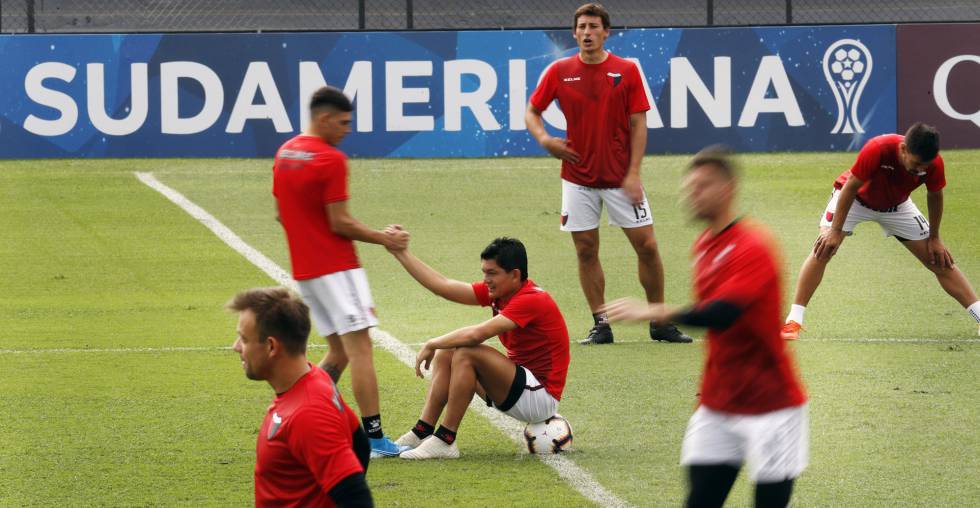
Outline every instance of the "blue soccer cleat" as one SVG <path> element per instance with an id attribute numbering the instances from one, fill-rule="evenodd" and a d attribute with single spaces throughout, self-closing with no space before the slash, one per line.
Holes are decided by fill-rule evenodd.
<path id="1" fill-rule="evenodd" d="M 410 449 L 410 446 L 401 446 L 393 442 L 386 436 L 379 438 L 369 438 L 371 449 L 370 458 L 396 457 L 399 456 L 402 452 Z"/>

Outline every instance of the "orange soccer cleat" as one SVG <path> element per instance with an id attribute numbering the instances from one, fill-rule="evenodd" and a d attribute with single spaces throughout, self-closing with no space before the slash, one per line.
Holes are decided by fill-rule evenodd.
<path id="1" fill-rule="evenodd" d="M 786 322 L 781 329 L 781 337 L 785 340 L 795 340 L 799 339 L 799 334 L 802 329 L 802 325 L 801 325 L 795 321 L 791 320 Z"/>

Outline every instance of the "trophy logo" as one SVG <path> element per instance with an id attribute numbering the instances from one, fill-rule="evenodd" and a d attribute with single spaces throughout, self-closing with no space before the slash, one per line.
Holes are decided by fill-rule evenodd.
<path id="1" fill-rule="evenodd" d="M 858 118 L 858 105 L 863 91 L 868 81 L 872 71 L 873 63 L 871 52 L 860 41 L 853 39 L 842 39 L 835 42 L 828 47 L 823 58 L 823 68 L 826 79 L 832 90 L 836 101 L 838 112 L 836 124 L 830 132 L 834 134 L 841 133 L 848 134 L 865 132 Z"/>

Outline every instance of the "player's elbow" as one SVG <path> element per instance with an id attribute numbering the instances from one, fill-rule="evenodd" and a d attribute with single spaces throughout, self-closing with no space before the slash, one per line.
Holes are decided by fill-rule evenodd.
<path id="1" fill-rule="evenodd" d="M 331 230 L 336 234 L 345 237 L 349 237 L 352 232 L 353 226 L 353 221 L 351 221 L 349 217 L 335 217 L 331 216 L 330 221 Z"/>

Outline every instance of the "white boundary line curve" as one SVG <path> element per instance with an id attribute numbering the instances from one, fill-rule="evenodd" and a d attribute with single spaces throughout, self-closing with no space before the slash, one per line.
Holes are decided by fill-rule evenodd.
<path id="1" fill-rule="evenodd" d="M 204 225 L 235 251 L 239 253 L 281 285 L 296 289 L 296 285 L 290 274 L 266 256 L 246 243 L 236 234 L 212 215 L 177 191 L 159 181 L 151 173 L 137 172 L 134 174 L 140 181 L 161 194 Z M 616 507 L 626 507 L 630 505 L 606 489 L 573 461 L 561 455 L 539 456 L 541 461 L 556 471 L 561 478 L 584 497 L 601 506 Z M 387 332 L 374 327 L 371 334 L 373 341 L 410 368 L 414 369 L 416 352 Z M 470 409 L 478 411 L 516 443 L 523 445 L 522 431 L 524 427 L 516 421 L 475 401 L 470 404 Z"/>

